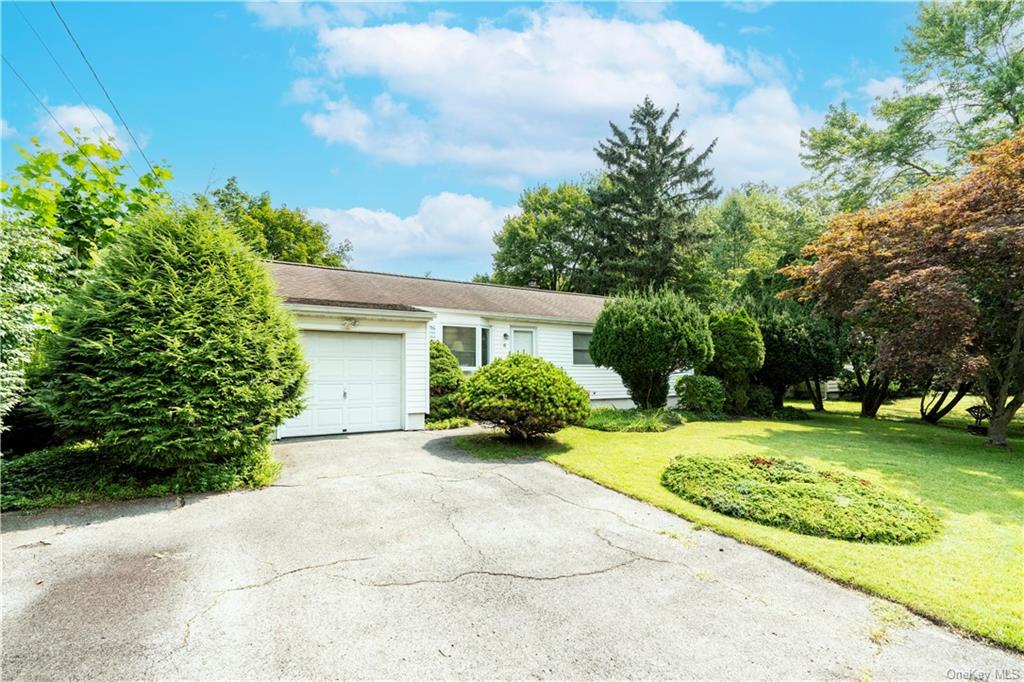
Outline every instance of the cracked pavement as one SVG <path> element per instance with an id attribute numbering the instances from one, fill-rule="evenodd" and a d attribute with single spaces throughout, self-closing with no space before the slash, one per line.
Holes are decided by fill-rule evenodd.
<path id="1" fill-rule="evenodd" d="M 285 466 L 279 483 L 264 490 L 89 506 L 36 514 L 3 514 L 3 675 L 5 679 L 192 679 L 455 678 L 950 679 L 949 674 L 1024 668 L 1024 657 L 961 636 L 917 617 L 888 631 L 883 645 L 868 636 L 879 627 L 870 596 L 836 584 L 758 549 L 722 537 L 537 460 L 482 462 L 451 446 L 448 433 L 400 432 L 290 441 L 274 446 Z"/>

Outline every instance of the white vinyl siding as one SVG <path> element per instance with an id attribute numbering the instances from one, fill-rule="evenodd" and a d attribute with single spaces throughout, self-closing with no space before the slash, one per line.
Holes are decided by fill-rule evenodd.
<path id="1" fill-rule="evenodd" d="M 537 325 L 537 354 L 565 370 L 568 375 L 589 392 L 592 401 L 602 401 L 606 400 L 619 401 L 628 400 L 628 393 L 620 378 L 613 370 L 593 365 L 579 365 L 574 362 L 574 353 L 573 332 L 591 333 L 589 329 L 585 329 L 551 325 Z"/>

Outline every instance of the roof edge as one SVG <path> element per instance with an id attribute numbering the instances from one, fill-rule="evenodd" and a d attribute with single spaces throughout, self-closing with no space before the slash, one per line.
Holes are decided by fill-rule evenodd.
<path id="1" fill-rule="evenodd" d="M 300 263 L 270 259 L 262 259 L 263 262 L 284 265 L 319 269 L 333 271 L 352 272 L 356 273 L 410 279 L 423 281 L 444 282 L 464 285 L 534 292 L 544 294 L 551 294 L 603 299 L 610 298 L 602 295 L 552 290 L 540 288 L 477 282 L 470 282 L 459 280 L 418 276 L 404 274 L 321 265 L 316 264 Z"/>

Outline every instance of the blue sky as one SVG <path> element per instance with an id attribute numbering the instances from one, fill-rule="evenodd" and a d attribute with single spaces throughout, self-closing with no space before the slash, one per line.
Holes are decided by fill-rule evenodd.
<path id="1" fill-rule="evenodd" d="M 647 93 L 661 106 L 680 105 L 682 121 L 696 146 L 720 139 L 711 163 L 722 187 L 758 180 L 785 186 L 804 178 L 799 162 L 799 130 L 818 123 L 829 104 L 843 99 L 865 112 L 876 94 L 887 94 L 899 83 L 900 63 L 895 49 L 917 11 L 913 3 L 678 3 L 527 4 L 511 3 L 399 4 L 62 2 L 58 6 L 150 159 L 168 161 L 175 175 L 171 191 L 182 197 L 219 185 L 234 174 L 249 192 L 269 191 L 276 202 L 304 208 L 355 245 L 353 267 L 461 278 L 490 269 L 491 235 L 513 208 L 523 187 L 578 178 L 598 167 L 592 146 Z M 143 162 L 47 3 L 2 3 L 2 51 L 63 124 L 96 134 L 95 113 L 137 167 Z M 15 148 L 34 134 L 53 141 L 56 126 L 5 66 L 2 93 L 4 175 L 18 162 Z M 30 29 L 26 17 L 86 98 L 79 99 Z"/>

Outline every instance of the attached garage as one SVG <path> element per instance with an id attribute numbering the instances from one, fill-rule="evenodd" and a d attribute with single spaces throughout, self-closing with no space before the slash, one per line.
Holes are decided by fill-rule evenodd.
<path id="1" fill-rule="evenodd" d="M 305 411 L 281 425 L 280 437 L 303 436 L 394 430 L 403 429 L 402 389 L 402 336 L 397 334 L 379 334 L 352 332 L 305 331 L 300 334 L 305 356 L 310 366 Z"/>

